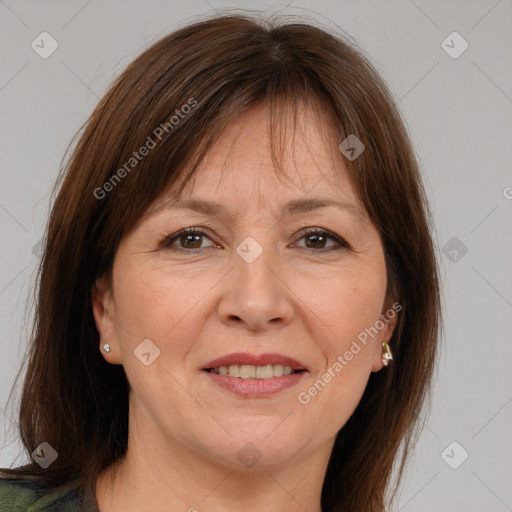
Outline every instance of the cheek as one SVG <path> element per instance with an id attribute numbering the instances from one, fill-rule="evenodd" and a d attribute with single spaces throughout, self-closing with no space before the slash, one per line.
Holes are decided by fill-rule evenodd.
<path id="1" fill-rule="evenodd" d="M 134 394 L 133 399 L 145 404 L 144 409 L 154 416 L 151 421 L 162 421 L 154 411 L 167 411 L 170 424 L 179 416 L 179 412 L 188 409 L 195 411 L 193 404 L 187 393 L 183 393 L 187 370 L 184 363 L 199 336 L 202 325 L 200 317 L 204 317 L 204 302 L 199 299 L 213 286 L 208 279 L 194 279 L 194 286 L 190 286 L 190 279 L 169 274 L 140 263 L 131 265 L 119 265 L 115 290 L 116 330 L 120 343 L 122 364 Z M 151 360 L 154 354 L 159 354 L 147 367 L 137 355 L 141 353 L 139 347 L 143 341 L 149 339 L 154 346 L 148 345 Z"/>
<path id="2" fill-rule="evenodd" d="M 115 310 L 119 321 L 124 320 L 130 328 L 126 330 L 140 335 L 160 337 L 176 323 L 190 307 L 189 305 L 191 297 L 190 287 L 185 286 L 177 275 L 171 276 L 136 259 L 130 260 L 120 257 L 115 268 L 114 281 Z"/>
<path id="3" fill-rule="evenodd" d="M 133 352 L 143 340 L 150 339 L 160 350 L 158 362 L 161 366 L 169 368 L 179 368 L 179 374 L 183 371 L 183 361 L 198 339 L 208 313 L 207 309 L 208 305 L 207 296 L 218 280 L 218 276 L 203 274 L 194 278 L 182 272 L 170 272 L 166 269 L 148 265 L 142 261 L 129 263 L 120 258 L 116 270 L 115 281 L 115 304 L 117 333 L 121 342 L 121 349 L 123 353 L 123 364 L 127 371 L 138 370 L 140 363 L 133 357 Z"/>
<path id="4" fill-rule="evenodd" d="M 322 345 L 324 353 L 332 358 L 344 353 L 349 347 L 352 341 L 367 328 L 374 325 L 379 318 L 384 300 L 386 288 L 385 269 L 364 267 L 362 268 L 344 269 L 315 282 L 313 287 L 310 283 L 304 283 L 305 298 L 304 302 L 315 312 L 319 322 L 325 327 L 323 331 L 328 336 L 323 336 L 319 341 Z M 305 290 L 309 284 L 309 291 Z"/>
<path id="5" fill-rule="evenodd" d="M 375 339 L 369 332 L 379 318 L 385 295 L 386 282 L 384 270 L 367 267 L 362 273 L 360 268 L 338 273 L 325 280 L 324 285 L 316 288 L 322 292 L 310 297 L 310 304 L 314 304 L 315 310 L 323 335 L 316 338 L 317 344 L 323 355 L 324 366 L 315 369 L 314 376 L 308 383 L 308 387 L 301 388 L 297 397 L 300 403 L 311 411 L 311 417 L 320 418 L 331 428 L 333 435 L 345 424 L 356 408 L 363 394 L 370 375 Z"/>
<path id="6" fill-rule="evenodd" d="M 352 364 L 354 360 L 337 373 L 334 366 L 330 365 L 327 371 L 321 375 L 307 388 L 300 391 L 297 397 L 298 401 L 304 409 L 301 415 L 303 428 L 306 428 L 306 423 L 310 423 L 310 429 L 315 430 L 315 423 L 320 421 L 322 425 L 322 436 L 327 439 L 335 435 L 347 422 L 359 404 L 367 384 L 370 373 L 363 371 Z"/>

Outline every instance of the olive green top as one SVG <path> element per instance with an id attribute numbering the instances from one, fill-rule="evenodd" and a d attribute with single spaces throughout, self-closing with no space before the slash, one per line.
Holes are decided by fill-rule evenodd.
<path id="1" fill-rule="evenodd" d="M 78 489 L 78 481 L 73 481 L 64 485 L 56 486 L 49 483 L 38 475 L 10 475 L 0 469 L 0 512 L 100 512 L 94 495 L 87 495 L 80 501 Z"/>

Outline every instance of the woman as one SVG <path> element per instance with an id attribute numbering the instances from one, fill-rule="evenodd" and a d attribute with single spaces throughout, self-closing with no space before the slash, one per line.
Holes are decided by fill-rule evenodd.
<path id="1" fill-rule="evenodd" d="M 0 488 L 1 511 L 17 500 L 39 510 L 98 510 L 102 512 L 153 510 L 232 510 L 385 511 L 394 462 L 402 469 L 419 428 L 418 417 L 430 393 L 440 322 L 439 287 L 429 210 L 415 156 L 401 117 L 384 83 L 363 55 L 341 38 L 307 24 L 273 23 L 245 16 L 227 15 L 189 25 L 163 38 L 138 57 L 113 84 L 88 121 L 68 165 L 51 212 L 40 270 L 39 301 L 20 408 L 20 436 L 33 463 L 3 472 Z"/>

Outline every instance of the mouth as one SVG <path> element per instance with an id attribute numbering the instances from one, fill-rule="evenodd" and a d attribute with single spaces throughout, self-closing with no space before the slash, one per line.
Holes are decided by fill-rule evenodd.
<path id="1" fill-rule="evenodd" d="M 216 384 L 240 396 L 251 397 L 261 397 L 273 394 L 293 386 L 297 384 L 308 370 L 303 364 L 295 359 L 279 354 L 270 354 L 254 355 L 243 353 L 235 353 L 211 361 L 202 369 L 212 380 Z"/>
<path id="2" fill-rule="evenodd" d="M 307 370 L 306 366 L 296 359 L 280 354 L 272 353 L 256 355 L 245 353 L 234 353 L 218 358 L 207 363 L 203 370 L 212 372 L 217 374 L 246 379 L 263 379 L 282 376 Z"/>
<path id="3" fill-rule="evenodd" d="M 205 371 L 215 374 L 244 379 L 256 379 L 263 380 L 275 377 L 281 377 L 284 375 L 289 375 L 306 371 L 303 369 L 294 369 L 290 366 L 278 364 L 274 365 L 269 364 L 261 366 L 238 364 L 227 366 L 221 366 L 214 368 L 206 368 Z"/>

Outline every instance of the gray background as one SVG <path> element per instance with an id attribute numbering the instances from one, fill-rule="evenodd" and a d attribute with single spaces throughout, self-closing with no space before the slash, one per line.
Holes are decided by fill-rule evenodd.
<path id="1" fill-rule="evenodd" d="M 7 398 L 26 346 L 27 328 L 24 315 L 37 261 L 37 244 L 43 233 L 49 209 L 49 195 L 67 146 L 110 83 L 136 55 L 161 36 L 212 11 L 230 7 L 277 12 L 304 17 L 329 30 L 337 31 L 337 25 L 354 37 L 388 83 L 406 119 L 423 171 L 437 226 L 437 244 L 441 266 L 446 319 L 445 334 L 431 412 L 406 477 L 396 509 L 402 511 L 512 511 L 512 374 L 510 370 L 512 357 L 512 236 L 512 155 L 512 4 L 511 0 L 449 1 L 404 0 L 383 2 L 377 1 L 294 0 L 289 6 L 272 1 L 258 3 L 193 0 L 174 2 L 154 1 L 30 1 L 0 0 L 0 95 L 1 143 L 0 229 L 3 245 L 0 255 L 0 417 L 1 452 L 0 467 L 23 463 L 10 408 L 6 409 Z M 48 59 L 42 59 L 30 46 L 43 30 L 49 32 L 60 46 Z M 441 44 L 455 30 L 469 43 L 467 51 L 452 59 Z M 452 37 L 447 42 L 457 54 L 462 48 L 462 40 Z M 470 455 L 462 464 L 464 450 Z"/>

